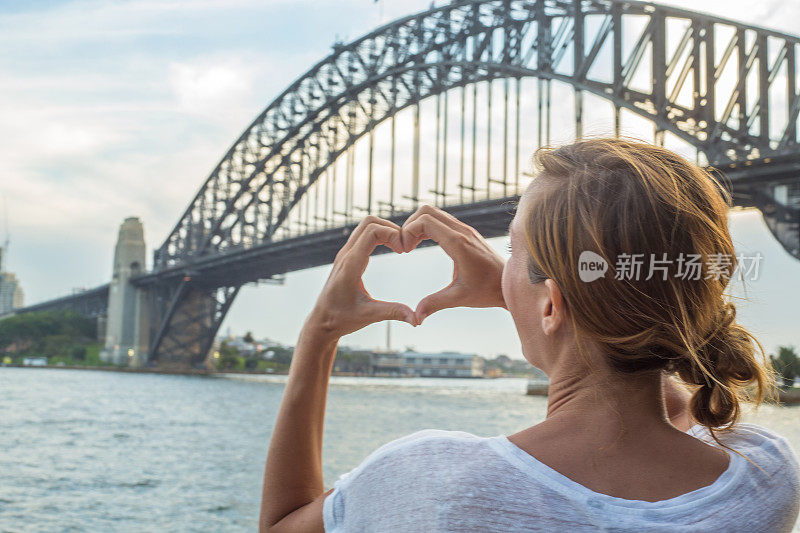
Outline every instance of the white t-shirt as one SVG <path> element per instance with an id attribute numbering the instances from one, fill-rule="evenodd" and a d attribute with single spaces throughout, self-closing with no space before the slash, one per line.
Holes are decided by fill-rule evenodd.
<path id="1" fill-rule="evenodd" d="M 516 446 L 503 435 L 485 438 L 458 431 L 424 430 L 385 444 L 367 457 L 360 465 L 337 480 L 333 491 L 324 501 L 324 524 L 326 532 L 336 532 L 535 531 L 558 532 L 606 531 L 623 532 L 705 531 L 724 532 L 787 532 L 795 525 L 800 507 L 800 470 L 797 457 L 784 437 L 756 424 L 739 423 L 732 434 L 717 433 L 721 440 L 763 467 L 763 472 L 735 453 L 728 451 L 731 459 L 728 469 L 712 484 L 670 499 L 653 502 L 623 499 L 595 492 L 559 473 Z M 703 426 L 697 425 L 686 432 L 711 444 L 716 444 Z"/>

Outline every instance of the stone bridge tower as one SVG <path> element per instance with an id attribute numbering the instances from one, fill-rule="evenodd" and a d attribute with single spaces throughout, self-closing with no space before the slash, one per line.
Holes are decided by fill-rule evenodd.
<path id="1" fill-rule="evenodd" d="M 149 334 L 149 317 L 150 311 L 145 292 L 136 288 L 129 282 L 130 278 L 146 271 L 146 251 L 142 221 L 137 217 L 129 217 L 121 224 L 115 249 L 112 279 L 110 283 L 105 347 L 101 354 L 101 359 L 112 363 L 137 367 L 141 366 L 146 362 Z"/>

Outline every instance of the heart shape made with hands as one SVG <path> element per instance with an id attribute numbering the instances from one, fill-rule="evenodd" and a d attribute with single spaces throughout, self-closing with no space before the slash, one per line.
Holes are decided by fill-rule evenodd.
<path id="1" fill-rule="evenodd" d="M 420 325 L 426 317 L 440 310 L 455 307 L 505 307 L 502 291 L 502 277 L 505 261 L 486 241 L 477 230 L 438 208 L 423 205 L 405 221 L 402 227 L 390 221 L 373 216 L 365 218 L 355 229 L 337 255 L 331 275 L 320 298 L 329 304 L 328 308 L 323 304 L 320 312 L 330 317 L 347 308 L 352 314 L 341 315 L 338 328 L 345 334 L 375 322 L 388 319 L 403 320 L 413 325 Z M 414 309 L 398 301 L 376 299 L 366 288 L 363 278 L 370 263 L 370 256 L 381 244 L 400 254 L 409 253 L 427 239 L 437 242 L 444 253 L 451 258 L 453 264 L 451 281 L 444 287 L 423 297 Z M 354 283 L 362 296 L 354 300 L 344 288 Z M 430 275 L 432 271 L 428 267 L 426 280 L 435 283 L 436 278 Z M 335 318 L 330 328 L 337 327 Z M 402 292 L 408 296 L 408 288 Z"/>
<path id="2" fill-rule="evenodd" d="M 416 311 L 419 303 L 429 296 L 449 285 L 453 278 L 454 262 L 439 246 L 419 246 L 411 253 L 398 254 L 392 252 L 381 254 L 379 258 L 371 257 L 366 270 L 362 276 L 362 280 L 367 291 L 374 299 L 401 303 Z"/>
<path id="3" fill-rule="evenodd" d="M 380 236 L 380 241 L 397 253 L 406 253 L 412 251 L 424 241 L 429 239 L 439 244 L 442 250 L 452 261 L 453 268 L 449 283 L 442 288 L 423 297 L 412 311 L 411 306 L 396 301 L 378 300 L 384 309 L 394 305 L 394 312 L 413 312 L 412 325 L 419 325 L 428 316 L 440 310 L 453 307 L 505 307 L 502 294 L 501 281 L 505 261 L 475 229 L 442 210 L 428 206 L 418 209 L 401 227 L 390 222 L 378 219 L 368 224 L 374 237 Z M 362 262 L 360 270 L 362 274 L 359 283 L 364 291 L 369 294 L 364 284 L 363 275 L 370 263 L 366 257 Z M 426 279 L 435 284 L 440 285 L 432 274 L 432 269 L 428 267 Z M 446 273 L 444 262 L 440 271 Z"/>

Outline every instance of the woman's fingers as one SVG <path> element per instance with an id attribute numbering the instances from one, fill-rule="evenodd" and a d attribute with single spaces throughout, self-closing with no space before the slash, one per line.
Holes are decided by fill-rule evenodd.
<path id="1" fill-rule="evenodd" d="M 440 208 L 426 204 L 421 206 L 405 221 L 404 225 L 414 220 L 420 216 L 426 214 L 433 216 L 454 229 L 464 232 L 469 226 L 458 219 L 456 217 Z"/>
<path id="2" fill-rule="evenodd" d="M 378 223 L 373 223 L 365 225 L 349 248 L 343 252 L 344 263 L 352 269 L 351 272 L 359 278 L 363 274 L 367 267 L 370 255 L 378 245 L 382 244 L 387 246 L 397 253 L 403 252 L 399 226 L 397 229 Z"/>
<path id="3" fill-rule="evenodd" d="M 413 326 L 417 325 L 415 312 L 410 309 L 407 305 L 400 303 L 374 300 L 368 304 L 368 308 L 371 320 L 375 322 L 387 320 L 394 320 L 407 322 Z"/>
<path id="4" fill-rule="evenodd" d="M 402 253 L 403 249 L 401 243 L 402 243 L 400 235 L 399 237 L 400 226 L 392 222 L 372 215 L 367 215 L 357 226 L 351 233 L 346 242 L 340 250 L 340 253 L 344 254 L 349 250 L 368 226 L 372 224 L 376 224 L 397 230 L 398 234 L 398 244 L 397 249 L 391 248 L 398 253 Z"/>
<path id="5" fill-rule="evenodd" d="M 460 254 L 458 242 L 465 238 L 465 234 L 458 231 L 443 222 L 439 219 L 428 214 L 422 214 L 409 223 L 404 224 L 402 231 L 404 236 L 403 241 L 403 245 L 406 251 L 414 249 L 422 241 L 429 238 L 437 242 L 448 255 L 455 260 Z"/>
<path id="6" fill-rule="evenodd" d="M 422 205 L 403 223 L 403 231 L 410 224 L 421 217 L 427 215 L 438 220 L 455 231 L 468 236 L 474 230 L 469 225 L 465 224 L 452 215 L 436 207 L 428 205 Z M 403 242 L 405 251 L 412 251 L 423 239 L 418 239 L 407 238 L 404 234 Z"/>
<path id="7" fill-rule="evenodd" d="M 463 294 L 460 288 L 452 282 L 450 285 L 441 290 L 427 296 L 419 302 L 414 313 L 417 324 L 421 324 L 426 317 L 440 310 L 449 308 L 458 307 L 463 304 Z"/>

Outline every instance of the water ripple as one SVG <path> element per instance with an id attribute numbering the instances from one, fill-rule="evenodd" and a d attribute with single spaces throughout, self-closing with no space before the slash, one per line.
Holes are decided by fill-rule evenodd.
<path id="1" fill-rule="evenodd" d="M 0 532 L 169 531 L 256 531 L 266 448 L 284 387 L 285 376 L 232 376 L 220 379 L 162 375 L 44 369 L 0 368 Z M 458 429 L 484 436 L 513 433 L 545 418 L 546 399 L 524 396 L 525 380 L 393 379 L 332 378 L 325 429 L 324 472 L 326 487 L 383 443 L 424 428 Z M 749 419 L 781 432 L 800 450 L 800 410 L 767 406 Z"/>

